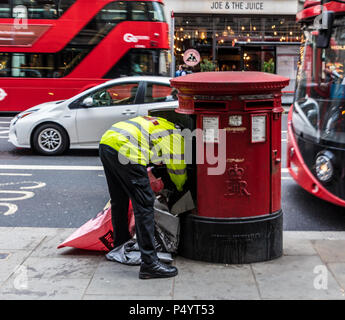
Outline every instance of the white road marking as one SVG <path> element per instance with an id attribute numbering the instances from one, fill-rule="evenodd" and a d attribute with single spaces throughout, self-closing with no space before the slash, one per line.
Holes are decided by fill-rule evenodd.
<path id="1" fill-rule="evenodd" d="M 22 196 L 7 198 L 0 198 L 0 201 L 12 201 L 23 200 L 32 198 L 35 194 L 33 192 L 29 191 L 25 191 L 9 190 L 0 190 L 0 193 L 5 194 L 17 194 L 22 195 Z"/>
<path id="2" fill-rule="evenodd" d="M 24 173 L 0 173 L 0 176 L 32 176 L 32 174 Z"/>
<path id="3" fill-rule="evenodd" d="M 47 165 L 0 165 L 0 169 L 7 170 L 53 170 L 80 171 L 99 171 L 103 170 L 103 166 L 69 166 L 59 165 L 55 166 L 51 165 L 45 166 Z"/>
<path id="4" fill-rule="evenodd" d="M 0 187 L 7 186 L 17 185 L 24 184 L 32 184 L 31 186 L 27 186 L 26 188 L 25 186 L 18 188 L 21 189 L 33 189 L 40 188 L 46 186 L 46 183 L 42 182 L 30 181 L 22 181 L 18 182 L 9 182 L 0 184 Z"/>
<path id="5" fill-rule="evenodd" d="M 0 206 L 4 206 L 8 208 L 8 210 L 7 211 L 2 214 L 4 215 L 10 215 L 14 214 L 17 210 L 18 209 L 17 205 L 9 203 L 0 203 Z"/>
<path id="6" fill-rule="evenodd" d="M 29 181 L 27 182 L 21 182 L 24 183 L 32 183 L 36 185 L 31 186 L 23 187 L 25 186 L 19 188 L 22 189 L 36 189 L 41 188 L 46 186 L 46 183 L 42 182 Z"/>
<path id="7" fill-rule="evenodd" d="M 15 213 L 18 209 L 18 206 L 12 203 L 4 202 L 5 201 L 16 201 L 29 199 L 35 196 L 35 193 L 31 191 L 19 191 L 22 190 L 27 189 L 37 189 L 46 186 L 46 183 L 42 182 L 32 181 L 21 181 L 19 182 L 12 182 L 4 183 L 0 184 L 0 187 L 17 185 L 24 184 L 30 184 L 27 186 L 22 186 L 19 188 L 21 190 L 5 190 L 0 190 L 0 194 L 13 195 L 17 195 L 14 197 L 5 197 L 0 197 L 0 206 L 4 206 L 8 208 L 8 210 L 2 214 L 5 215 L 11 215 Z M 10 173 L 11 176 L 14 173 Z M 30 175 L 31 177 L 31 174 L 27 174 Z M 1 210 L 0 213 L 1 215 Z"/>
<path id="8" fill-rule="evenodd" d="M 74 171 L 72 170 L 79 171 L 101 171 L 103 170 L 103 166 L 65 166 L 61 165 L 59 166 L 47 165 L 49 166 L 41 165 L 0 165 L 0 169 L 7 170 L 59 170 Z M 282 168 L 281 171 L 283 173 L 288 173 L 288 169 L 286 168 Z"/>

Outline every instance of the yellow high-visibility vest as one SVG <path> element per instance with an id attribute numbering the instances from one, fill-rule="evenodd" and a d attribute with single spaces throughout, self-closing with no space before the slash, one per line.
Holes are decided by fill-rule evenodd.
<path id="1" fill-rule="evenodd" d="M 184 159 L 184 139 L 179 130 L 175 128 L 174 124 L 165 119 L 158 117 L 141 116 L 129 120 L 116 123 L 102 136 L 100 144 L 108 145 L 116 150 L 130 161 L 134 163 L 146 166 L 150 163 L 156 163 L 154 164 L 164 163 L 171 179 L 174 183 L 180 192 L 187 178 L 187 174 L 186 165 Z"/>

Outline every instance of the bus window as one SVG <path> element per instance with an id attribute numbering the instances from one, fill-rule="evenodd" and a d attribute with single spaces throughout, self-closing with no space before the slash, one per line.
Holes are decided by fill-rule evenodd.
<path id="1" fill-rule="evenodd" d="M 8 53 L 0 53 L 0 77 L 5 77 L 9 76 L 10 72 L 9 64 L 10 60 L 10 57 Z"/>
<path id="2" fill-rule="evenodd" d="M 150 19 L 149 20 L 151 21 L 166 22 L 163 6 L 161 3 L 155 2 L 147 2 L 148 10 Z"/>
<path id="3" fill-rule="evenodd" d="M 159 63 L 159 67 L 158 74 L 161 75 L 168 76 L 169 74 L 170 67 L 169 58 L 169 54 L 167 50 L 161 50 L 160 52 Z"/>
<path id="4" fill-rule="evenodd" d="M 152 50 L 148 50 L 132 49 L 124 55 L 115 65 L 104 77 L 107 78 L 115 78 L 123 76 L 146 75 L 153 75 L 155 70 L 154 67 L 154 58 L 155 52 Z"/>
<path id="5" fill-rule="evenodd" d="M 9 2 L 9 0 L 0 0 L 0 18 L 9 18 L 10 16 L 10 11 L 11 13 Z"/>
<path id="6" fill-rule="evenodd" d="M 154 73 L 154 58 L 155 58 L 152 52 L 153 51 L 148 51 L 143 54 L 137 51 L 133 51 L 131 56 L 132 64 L 132 74 L 135 75 L 141 75 L 143 74 L 150 75 Z M 139 66 L 136 69 L 135 66 Z"/>
<path id="7" fill-rule="evenodd" d="M 161 3 L 149 1 L 145 2 L 134 1 L 129 3 L 131 15 L 130 20 L 139 21 L 149 21 L 166 22 L 163 6 Z"/>
<path id="8" fill-rule="evenodd" d="M 131 9 L 131 13 L 132 15 L 131 20 L 140 21 L 148 21 L 149 19 L 147 12 L 147 8 L 145 2 L 141 2 L 133 1 L 134 2 L 130 2 Z"/>
<path id="9" fill-rule="evenodd" d="M 70 48 L 68 47 L 63 50 L 57 54 L 56 63 L 56 67 L 58 72 L 59 71 L 62 73 L 58 76 L 61 77 L 65 76 L 68 74 L 78 65 L 87 54 L 89 51 L 89 49 L 75 48 Z"/>
<path id="10" fill-rule="evenodd" d="M 57 8 L 56 4 L 54 0 L 13 0 L 13 7 L 19 6 L 23 6 L 27 8 L 28 16 L 27 18 L 32 19 L 55 19 L 58 17 L 57 14 Z"/>
<path id="11" fill-rule="evenodd" d="M 126 2 L 118 1 L 109 4 L 104 7 L 83 29 L 71 40 L 70 45 L 90 45 L 94 46 L 98 44 L 116 25 L 119 22 L 127 19 L 127 6 Z"/>
<path id="12" fill-rule="evenodd" d="M 127 7 L 126 2 L 118 1 L 117 2 L 113 2 L 107 5 L 102 9 L 98 18 L 98 20 L 107 21 L 114 21 L 119 22 L 117 21 L 127 20 Z"/>
<path id="13" fill-rule="evenodd" d="M 166 50 L 133 49 L 132 49 L 124 55 L 108 72 L 103 78 L 110 79 L 119 77 L 123 76 L 146 75 L 152 75 L 169 76 L 169 69 Z"/>
<path id="14" fill-rule="evenodd" d="M 80 62 L 88 52 L 88 49 L 68 48 L 68 47 L 57 53 L 0 53 L 0 77 L 8 77 L 51 78 L 59 78 L 65 76 L 71 72 Z"/>
<path id="15" fill-rule="evenodd" d="M 37 78 L 41 78 L 46 71 L 47 67 L 42 67 L 42 55 L 38 54 L 27 54 L 17 53 L 12 55 L 12 77 L 20 77 Z"/>
<path id="16" fill-rule="evenodd" d="M 69 9 L 69 7 L 77 0 L 58 0 L 60 1 L 52 0 L 13 0 L 13 13 L 12 17 L 15 18 L 16 12 L 16 7 L 25 7 L 27 10 L 27 17 L 25 18 L 32 19 L 56 19 Z M 2 7 L 2 1 L 6 1 L 4 0 L 0 0 L 1 7 Z M 0 10 L 0 17 L 2 17 L 1 14 L 1 8 Z"/>
<path id="17" fill-rule="evenodd" d="M 74 4 L 76 0 L 59 0 L 58 3 L 59 1 L 58 8 L 58 12 L 59 16 L 61 16 Z"/>

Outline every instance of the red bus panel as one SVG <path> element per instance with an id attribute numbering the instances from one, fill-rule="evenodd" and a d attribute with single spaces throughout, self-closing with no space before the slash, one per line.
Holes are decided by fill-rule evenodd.
<path id="1" fill-rule="evenodd" d="M 168 25 L 165 20 L 161 0 L 148 1 L 76 0 L 59 18 L 51 19 L 0 18 L 0 112 L 18 112 L 44 102 L 67 99 L 84 90 L 112 78 L 114 74 L 118 76 L 133 75 L 125 71 L 111 72 L 118 62 L 132 52 L 138 56 L 143 49 L 147 51 L 149 58 L 152 51 L 152 60 L 162 59 L 160 52 L 169 50 Z M 168 71 L 160 71 L 157 67 L 147 68 L 146 63 L 142 63 L 141 74 L 146 75 L 169 75 Z"/>

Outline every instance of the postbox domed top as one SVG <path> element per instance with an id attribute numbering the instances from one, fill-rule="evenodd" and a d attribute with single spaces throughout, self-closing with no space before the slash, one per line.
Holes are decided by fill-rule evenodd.
<path id="1" fill-rule="evenodd" d="M 230 71 L 228 72 L 201 72 L 178 77 L 174 78 L 170 80 L 172 86 L 178 89 L 181 93 L 192 94 L 225 94 L 248 93 L 257 93 L 271 91 L 279 91 L 290 83 L 288 78 L 273 74 L 261 72 L 254 72 Z"/>

